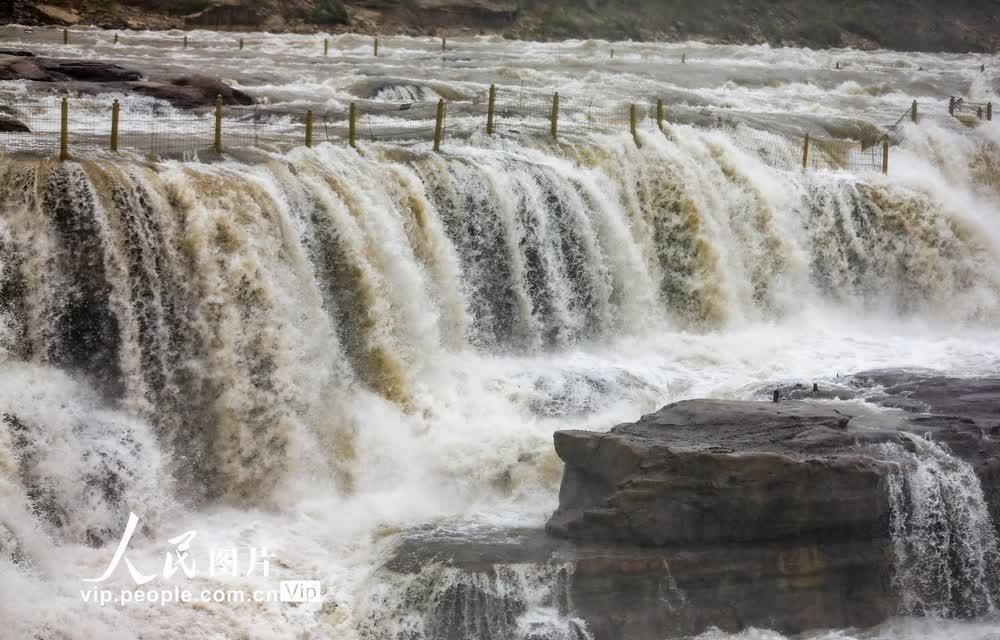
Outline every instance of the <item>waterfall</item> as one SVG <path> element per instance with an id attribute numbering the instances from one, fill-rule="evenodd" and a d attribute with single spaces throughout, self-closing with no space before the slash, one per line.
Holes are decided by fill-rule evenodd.
<path id="1" fill-rule="evenodd" d="M 523 564 L 495 565 L 485 569 L 472 571 L 432 564 L 411 575 L 393 575 L 372 585 L 366 599 L 367 614 L 361 627 L 361 635 L 366 640 L 433 640 L 489 638 L 493 640 L 591 640 L 585 622 L 573 616 L 570 589 L 572 565 Z"/>
<path id="2" fill-rule="evenodd" d="M 962 322 L 1000 318 L 1000 272 L 993 240 L 930 193 L 885 181 L 830 174 L 803 175 L 774 171 L 736 148 L 722 132 L 676 127 L 639 149 L 624 135 L 564 145 L 498 140 L 485 147 L 453 145 L 448 154 L 421 154 L 381 145 L 364 154 L 327 144 L 258 162 L 136 164 L 125 160 L 68 162 L 7 158 L 0 162 L 0 344 L 9 356 L 79 374 L 113 404 L 151 423 L 170 457 L 171 472 L 199 496 L 239 503 L 264 501 L 287 480 L 290 460 L 333 471 L 342 492 L 354 490 L 356 425 L 339 410 L 359 388 L 375 393 L 411 416 L 428 412 L 427 383 L 448 354 L 537 354 L 676 328 L 723 328 L 783 319 L 807 301 Z"/>
<path id="3" fill-rule="evenodd" d="M 897 444 L 880 445 L 880 454 L 900 464 L 900 471 L 889 477 L 890 504 L 892 515 L 891 529 L 895 559 L 894 583 L 901 600 L 901 614 L 946 617 L 973 617 L 996 613 L 1000 597 L 1000 575 L 996 571 L 1000 558 L 996 528 L 989 513 L 981 484 L 971 465 L 953 456 L 942 445 L 910 435 L 906 448 Z"/>

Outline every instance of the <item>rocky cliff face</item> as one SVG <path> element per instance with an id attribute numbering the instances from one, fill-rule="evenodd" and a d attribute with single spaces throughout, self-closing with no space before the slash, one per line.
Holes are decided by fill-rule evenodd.
<path id="1" fill-rule="evenodd" d="M 321 29 L 392 33 L 489 32 L 530 39 L 593 38 L 624 39 L 705 39 L 720 42 L 790 44 L 818 47 L 849 46 L 920 50 L 996 52 L 1000 47 L 1000 0 L 968 0 L 943 4 L 935 1 L 820 3 L 803 0 L 639 0 L 627 3 L 617 0 L 337 0 L 59 0 L 13 0 L 0 7 L 0 19 L 27 24 L 72 24 L 82 21 L 112 28 L 186 28 L 197 27 L 311 31 Z"/>
<path id="2" fill-rule="evenodd" d="M 793 634 L 817 628 L 869 627 L 896 614 L 975 617 L 995 610 L 1000 602 L 1000 554 L 994 522 L 1000 522 L 1000 380 L 965 380 L 904 371 L 880 371 L 855 375 L 842 386 L 814 387 L 803 385 L 778 389 L 781 402 L 685 401 L 605 433 L 566 431 L 555 434 L 556 451 L 566 464 L 558 509 L 549 520 L 546 531 L 487 531 L 457 536 L 432 529 L 408 535 L 381 575 L 388 584 L 369 621 L 375 637 L 396 638 L 390 631 L 402 620 L 421 620 L 425 640 L 476 637 L 475 629 L 522 628 L 549 611 L 536 635 L 508 636 L 648 640 L 695 635 L 713 626 L 732 632 L 752 625 Z M 893 409 L 875 411 L 872 402 Z"/>

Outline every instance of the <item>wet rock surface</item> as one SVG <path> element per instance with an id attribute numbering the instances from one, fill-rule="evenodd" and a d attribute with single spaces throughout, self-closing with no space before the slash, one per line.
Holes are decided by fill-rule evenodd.
<path id="1" fill-rule="evenodd" d="M 194 108 L 214 105 L 217 96 L 221 96 L 225 105 L 250 105 L 254 100 L 243 92 L 231 87 L 219 79 L 195 74 L 168 79 L 156 78 L 147 78 L 139 71 L 108 62 L 88 60 L 58 59 L 38 57 L 27 51 L 0 51 L 0 80 L 24 80 L 47 84 L 54 91 L 89 94 L 112 93 L 134 93 L 166 101 L 179 108 Z"/>
<path id="2" fill-rule="evenodd" d="M 556 451 L 566 464 L 558 508 L 545 529 L 484 530 L 428 529 L 408 533 L 381 573 L 387 582 L 419 586 L 430 602 L 451 604 L 421 608 L 411 592 L 401 599 L 410 607 L 391 615 L 423 615 L 438 629 L 471 629 L 505 607 L 513 617 L 526 615 L 526 608 L 497 600 L 497 593 L 511 594 L 500 582 L 512 567 L 537 566 L 566 577 L 564 586 L 552 579 L 550 602 L 566 602 L 563 619 L 583 621 L 594 640 L 650 640 L 698 634 L 713 626 L 731 632 L 752 626 L 793 634 L 820 628 L 870 627 L 900 612 L 900 585 L 893 580 L 897 571 L 890 484 L 911 471 L 902 468 L 929 437 L 958 465 L 970 465 L 980 481 L 996 523 L 1000 477 L 1000 380 L 950 378 L 923 371 L 869 371 L 813 388 L 811 383 L 781 387 L 782 402 L 697 400 L 680 402 L 605 433 L 566 431 L 555 433 Z M 448 630 L 427 638 L 458 638 Z M 557 635 L 573 638 L 571 625 Z M 419 573 L 422 581 L 405 580 Z"/>
<path id="3" fill-rule="evenodd" d="M 146 81 L 128 84 L 127 89 L 135 93 L 167 101 L 179 108 L 191 108 L 214 105 L 217 96 L 221 96 L 225 105 L 249 105 L 254 103 L 248 95 L 227 85 L 218 79 L 203 76 L 193 75 L 174 79 L 166 82 Z"/>
<path id="4" fill-rule="evenodd" d="M 713 626 L 731 632 L 750 626 L 791 631 L 842 626 L 871 627 L 893 614 L 895 605 L 890 582 L 891 550 L 886 543 L 746 543 L 738 545 L 695 544 L 656 548 L 614 543 L 575 543 L 553 537 L 538 529 L 452 531 L 429 529 L 407 535 L 381 573 L 391 601 L 407 605 L 396 609 L 379 605 L 378 629 L 401 628 L 400 622 L 420 619 L 422 628 L 436 630 L 421 637 L 438 640 L 476 636 L 474 630 L 497 626 L 493 619 L 531 619 L 531 597 L 543 594 L 536 603 L 548 611 L 559 611 L 562 624 L 549 637 L 650 640 L 696 635 Z M 576 623 L 589 635 L 573 636 Z M 525 579 L 525 573 L 549 579 Z"/>
<path id="5" fill-rule="evenodd" d="M 32 55 L 28 52 L 13 52 L 0 55 L 0 80 L 30 80 L 40 82 L 65 82 L 71 80 L 98 82 L 134 81 L 142 78 L 141 72 L 112 63 L 90 60 L 62 59 L 45 58 Z"/>
<path id="6" fill-rule="evenodd" d="M 28 126 L 11 116 L 0 113 L 0 132 L 8 133 L 31 132 Z"/>
<path id="7" fill-rule="evenodd" d="M 897 434 L 868 426 L 851 427 L 852 417 L 838 409 L 798 401 L 782 403 L 694 400 L 671 405 L 632 424 L 621 425 L 606 433 L 565 431 L 555 434 L 556 452 L 566 464 L 558 510 L 549 521 L 548 530 L 558 536 L 585 541 L 615 541 L 647 546 L 702 542 L 739 542 L 805 538 L 833 541 L 868 539 L 888 529 L 887 477 L 891 467 L 858 450 L 857 443 L 895 439 Z"/>

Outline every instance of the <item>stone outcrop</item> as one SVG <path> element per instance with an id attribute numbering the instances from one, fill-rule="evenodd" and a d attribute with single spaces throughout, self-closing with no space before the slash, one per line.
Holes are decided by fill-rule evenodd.
<path id="1" fill-rule="evenodd" d="M 102 83 L 141 80 L 143 73 L 111 63 L 89 60 L 57 59 L 38 57 L 28 52 L 12 52 L 6 55 L 0 54 L 0 80 L 30 80 L 40 82 L 58 82 L 77 81 Z"/>
<path id="2" fill-rule="evenodd" d="M 22 133 L 30 132 L 30 128 L 28 126 L 12 117 L 0 113 L 0 132 L 7 133 Z"/>
<path id="3" fill-rule="evenodd" d="M 129 83 L 126 88 L 135 93 L 167 101 L 179 108 L 191 108 L 214 105 L 217 96 L 221 96 L 225 105 L 253 105 L 253 99 L 243 92 L 233 88 L 218 79 L 204 76 L 193 75 L 174 79 L 166 82 L 148 81 Z"/>
<path id="4" fill-rule="evenodd" d="M 381 573 L 389 596 L 386 603 L 405 603 L 398 608 L 374 602 L 374 637 L 388 637 L 378 633 L 418 621 L 427 632 L 420 640 L 449 640 L 476 636 L 475 629 L 498 629 L 494 637 L 524 637 L 501 632 L 505 625 L 513 627 L 534 605 L 561 612 L 562 628 L 528 637 L 587 639 L 575 631 L 578 624 L 595 640 L 662 640 L 696 635 L 714 626 L 733 633 L 748 626 L 788 631 L 849 626 L 872 627 L 893 614 L 895 605 L 890 583 L 891 551 L 888 545 L 860 543 L 748 543 L 737 545 L 698 544 L 656 548 L 612 543 L 574 543 L 549 536 L 539 529 L 487 530 L 445 529 L 408 533 Z M 413 610 L 413 603 L 428 603 L 428 607 Z M 519 593 L 527 585 L 530 593 Z"/>
<path id="5" fill-rule="evenodd" d="M 1000 488 L 1000 380 L 947 378 L 927 372 L 871 371 L 815 387 L 809 382 L 761 389 L 761 396 L 778 389 L 782 402 L 695 400 L 676 403 L 605 433 L 566 431 L 555 433 L 555 450 L 566 464 L 558 508 L 543 530 L 469 531 L 459 527 L 408 533 L 381 574 L 397 607 L 381 607 L 374 626 L 421 619 L 429 640 L 460 638 L 466 631 L 533 619 L 525 614 L 535 606 L 559 611 L 560 630 L 541 637 L 583 638 L 581 624 L 595 640 L 656 640 L 700 634 L 712 626 L 731 632 L 752 626 L 793 634 L 820 628 L 870 627 L 900 612 L 901 599 L 896 550 L 919 531 L 898 532 L 900 508 L 920 493 L 908 485 L 912 473 L 925 493 L 936 474 L 976 473 L 983 490 L 978 498 L 967 492 L 964 505 L 944 506 L 935 526 L 952 526 L 957 547 L 934 546 L 930 564 L 964 585 L 965 566 L 995 572 L 990 560 L 962 547 L 962 519 L 1000 522 L 995 496 Z M 952 615 L 975 615 L 981 608 L 963 606 L 962 594 L 950 589 L 942 597 Z M 548 568 L 531 573 L 532 592 L 516 596 L 525 566 Z M 1000 576 L 993 575 L 976 586 L 980 595 L 994 588 L 1000 598 Z M 995 531 L 971 538 L 995 548 Z M 908 492 L 901 503 L 892 487 Z"/>
<path id="6" fill-rule="evenodd" d="M 900 431 L 912 432 L 948 445 L 955 455 L 971 464 L 985 485 L 1000 486 L 1000 380 L 958 379 L 896 371 L 857 373 L 843 391 L 821 389 L 814 392 L 806 386 L 784 390 L 781 397 L 822 398 L 864 395 L 881 406 L 904 409 L 916 415 L 878 415 L 854 405 L 824 405 L 797 400 L 776 403 L 697 400 L 675 403 L 632 424 L 619 425 L 607 433 L 568 431 L 555 433 L 556 452 L 566 464 L 559 507 L 547 525 L 553 535 L 584 541 L 614 541 L 650 546 L 697 542 L 739 542 L 790 539 L 832 541 L 869 540 L 888 536 L 887 478 L 895 465 L 878 460 L 866 445 L 901 441 Z M 993 500 L 990 506 L 996 522 L 1000 509 Z"/>
<path id="7" fill-rule="evenodd" d="M 835 409 L 799 402 L 778 403 L 695 400 L 674 404 L 633 424 L 621 425 L 606 433 L 566 431 L 555 434 L 556 452 L 566 464 L 559 505 L 547 528 L 554 535 L 580 540 L 625 542 L 646 546 L 663 546 L 668 544 L 766 541 L 793 538 L 837 541 L 873 538 L 888 530 L 887 466 L 853 448 L 858 440 L 894 439 L 897 435 L 849 428 L 851 418 Z"/>
<path id="8" fill-rule="evenodd" d="M 80 15 L 68 9 L 48 4 L 35 4 L 32 9 L 38 14 L 38 18 L 42 23 L 68 26 L 72 26 L 80 23 L 82 19 Z"/>
<path id="9" fill-rule="evenodd" d="M 36 56 L 32 52 L 14 51 L 0 51 L 0 80 L 27 80 L 46 84 L 56 91 L 92 94 L 109 93 L 134 93 L 166 101 L 179 108 L 194 108 L 214 105 L 217 96 L 221 96 L 226 105 L 249 105 L 254 103 L 251 97 L 216 78 L 194 74 L 170 79 L 148 79 L 139 71 L 111 63 L 101 61 L 45 58 Z M 14 123 L 8 122 L 6 126 L 15 127 Z"/>

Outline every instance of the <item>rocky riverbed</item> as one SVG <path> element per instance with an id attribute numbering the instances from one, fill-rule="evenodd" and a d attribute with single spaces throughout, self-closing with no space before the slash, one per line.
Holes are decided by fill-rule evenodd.
<path id="1" fill-rule="evenodd" d="M 813 629 L 872 626 L 898 613 L 972 617 L 988 613 L 1000 599 L 995 522 L 1000 521 L 1000 379 L 957 379 L 924 372 L 891 370 L 860 373 L 843 379 L 843 385 L 779 387 L 779 402 L 694 400 L 677 403 L 608 432 L 562 431 L 555 434 L 555 449 L 565 464 L 559 507 L 544 530 L 430 528 L 408 533 L 380 574 L 387 586 L 369 618 L 373 629 L 399 629 L 400 619 L 420 619 L 425 638 L 478 637 L 475 630 L 490 628 L 492 638 L 524 637 L 525 624 L 541 637 L 649 640 L 699 633 L 712 626 L 733 632 L 752 625 L 794 634 Z"/>
<path id="2" fill-rule="evenodd" d="M 148 77 L 141 71 L 106 61 L 43 57 L 29 51 L 0 49 L 0 81 L 28 81 L 34 90 L 44 93 L 73 94 L 133 94 L 163 100 L 178 108 L 189 109 L 213 105 L 218 95 L 226 105 L 250 105 L 254 100 L 243 92 L 228 85 L 220 79 L 197 74 L 177 75 L 166 77 Z M 0 112 L 0 131 L 19 131 L 15 113 Z"/>

